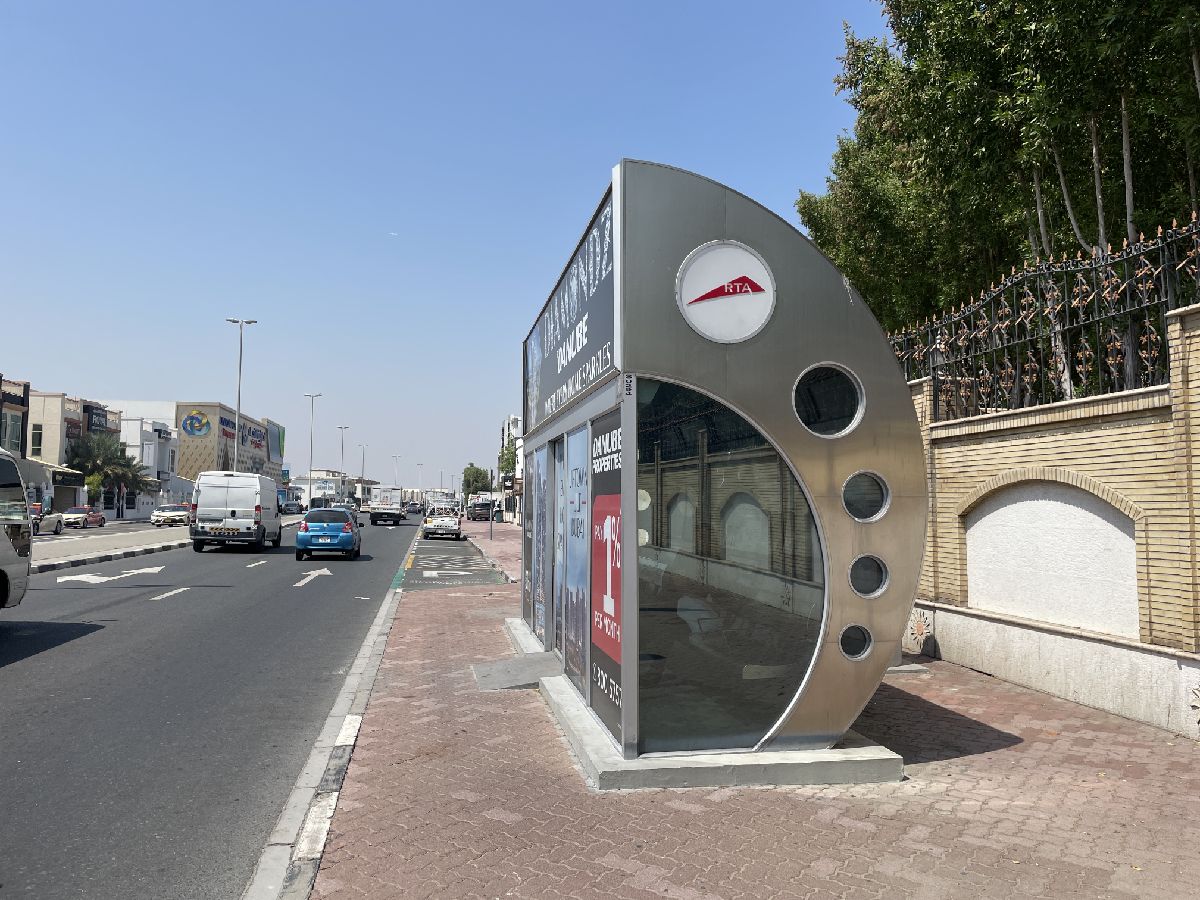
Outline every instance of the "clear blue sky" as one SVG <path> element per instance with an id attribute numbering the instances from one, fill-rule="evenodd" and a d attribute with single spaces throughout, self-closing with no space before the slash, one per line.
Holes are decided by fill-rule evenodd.
<path id="1" fill-rule="evenodd" d="M 393 453 L 401 453 L 401 481 L 413 485 L 421 461 L 427 488 L 469 461 L 494 467 L 501 418 L 520 411 L 520 344 L 607 185 L 611 167 L 622 157 L 649 159 L 693 170 L 733 186 L 795 222 L 792 204 L 798 188 L 821 190 L 837 136 L 852 125 L 852 110 L 832 93 L 845 18 L 861 34 L 883 30 L 878 3 L 649 2 L 551 3 L 80 2 L 7 3 L 0 7 L 0 312 L 0 372 L 41 389 L 94 397 L 235 400 L 236 332 L 226 315 L 260 319 L 248 332 L 242 409 L 285 423 L 293 472 L 307 468 L 308 392 L 317 391 L 316 466 L 339 466 L 337 424 L 349 424 L 347 468 L 358 472 L 357 442 L 367 441 L 367 475 L 390 481 Z M 443 348 L 465 344 L 472 349 L 461 358 Z"/>

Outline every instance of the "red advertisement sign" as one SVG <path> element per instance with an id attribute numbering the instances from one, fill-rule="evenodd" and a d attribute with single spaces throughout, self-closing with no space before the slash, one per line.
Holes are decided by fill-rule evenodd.
<path id="1" fill-rule="evenodd" d="M 594 500 L 592 520 L 592 643 L 618 664 L 621 658 L 621 637 L 620 626 L 621 590 L 620 495 L 600 495 Z"/>

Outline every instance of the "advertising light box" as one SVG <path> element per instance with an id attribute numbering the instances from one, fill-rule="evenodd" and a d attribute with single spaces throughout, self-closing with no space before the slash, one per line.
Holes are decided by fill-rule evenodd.
<path id="1" fill-rule="evenodd" d="M 699 175 L 657 164 L 626 160 L 615 167 L 609 187 L 523 345 L 526 472 L 523 617 L 542 647 L 561 653 L 564 676 L 625 757 L 706 751 L 826 748 L 835 745 L 872 695 L 893 657 L 911 612 L 924 545 L 927 498 L 920 432 L 909 390 L 883 331 L 854 287 L 793 225 L 742 194 Z"/>

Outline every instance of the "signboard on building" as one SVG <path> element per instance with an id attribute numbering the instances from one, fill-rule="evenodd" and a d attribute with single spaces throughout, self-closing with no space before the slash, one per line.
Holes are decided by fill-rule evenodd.
<path id="1" fill-rule="evenodd" d="M 266 419 L 267 444 L 269 459 L 276 462 L 283 462 L 285 449 L 285 427 L 279 424 Z"/>
<path id="2" fill-rule="evenodd" d="M 524 344 L 524 399 L 526 428 L 531 432 L 567 408 L 614 371 L 615 298 L 614 283 L 613 206 L 610 190 L 599 208 Z"/>
<path id="3" fill-rule="evenodd" d="M 621 742 L 621 602 L 622 598 L 621 487 L 622 440 L 619 410 L 614 410 L 593 421 L 590 456 L 592 505 L 590 521 L 591 565 L 591 663 L 590 667 L 592 708 L 617 740 Z"/>
<path id="4" fill-rule="evenodd" d="M 108 411 L 104 407 L 88 404 L 84 404 L 83 409 L 86 420 L 86 427 L 88 432 L 103 432 L 108 431 Z"/>

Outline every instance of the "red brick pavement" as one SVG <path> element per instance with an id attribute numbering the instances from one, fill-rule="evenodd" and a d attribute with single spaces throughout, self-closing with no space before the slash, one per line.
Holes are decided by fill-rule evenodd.
<path id="1" fill-rule="evenodd" d="M 535 691 L 477 692 L 469 665 L 512 653 L 500 624 L 519 609 L 519 585 L 414 592 L 403 597 L 342 792 L 313 895 L 322 898 L 452 897 L 707 898 L 833 897 L 860 898 L 1188 897 L 1200 895 L 1200 746 L 1182 738 L 935 660 L 928 675 L 889 678 L 854 727 L 906 757 L 908 778 L 898 785 L 668 790 L 597 794 L 586 788 L 544 703 Z M 498 526 L 491 556 L 510 562 L 519 556 L 519 532 Z"/>

